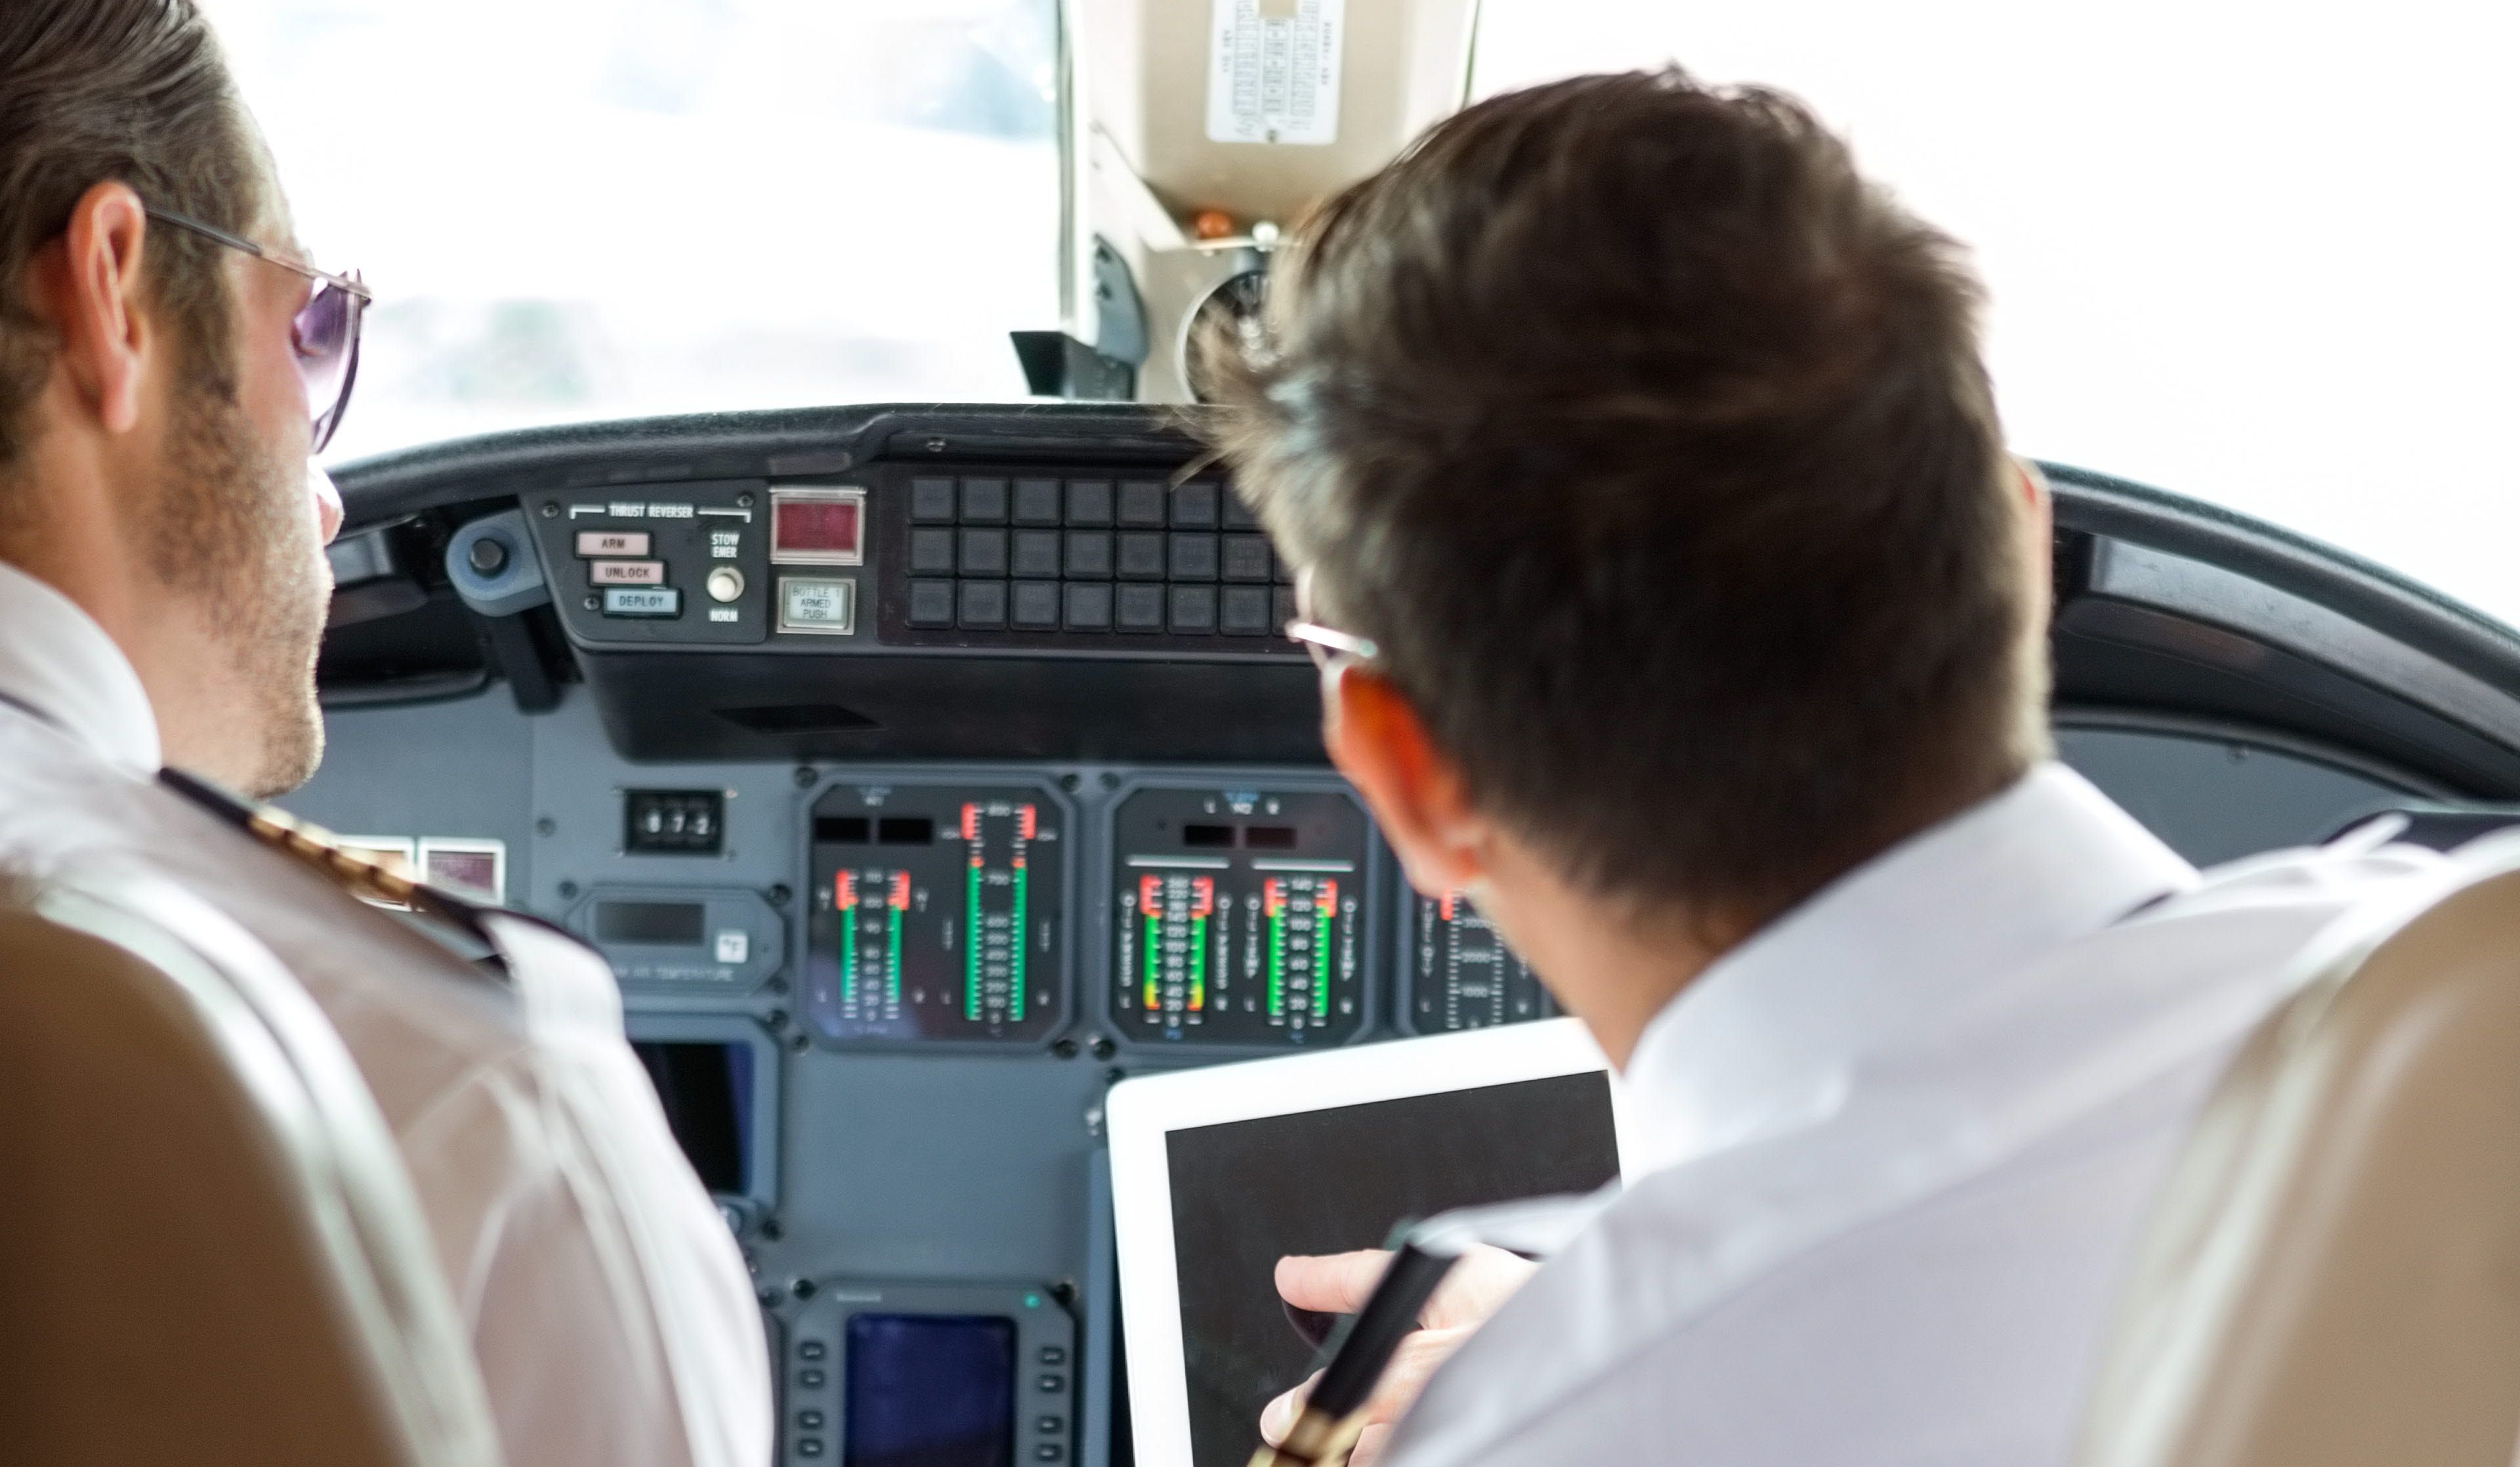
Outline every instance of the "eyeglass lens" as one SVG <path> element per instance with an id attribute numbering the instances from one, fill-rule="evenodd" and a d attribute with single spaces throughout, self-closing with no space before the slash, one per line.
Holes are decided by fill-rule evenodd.
<path id="1" fill-rule="evenodd" d="M 321 284 L 293 321 L 293 346 L 313 418 L 311 446 L 318 452 L 328 444 L 343 413 L 356 374 L 360 316 L 364 302 L 359 297 L 329 283 Z"/>

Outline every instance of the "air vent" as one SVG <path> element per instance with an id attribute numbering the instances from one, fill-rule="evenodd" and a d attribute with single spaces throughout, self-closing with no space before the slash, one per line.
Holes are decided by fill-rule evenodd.
<path id="1" fill-rule="evenodd" d="M 845 707 L 826 704 L 809 705 L 788 705 L 716 710 L 717 716 L 752 732 L 767 734 L 787 734 L 876 729 L 881 725 L 876 720 Z"/>

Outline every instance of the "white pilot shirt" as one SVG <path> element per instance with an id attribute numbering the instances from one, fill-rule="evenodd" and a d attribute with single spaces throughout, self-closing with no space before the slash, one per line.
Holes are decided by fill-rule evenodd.
<path id="1" fill-rule="evenodd" d="M 2414 901 L 2443 888 L 2449 861 L 2428 850 L 2354 844 L 2261 856 L 2200 875 L 2074 772 L 2053 763 L 1844 877 L 1712 965 L 1646 1028 L 1626 1074 L 1636 1124 L 1627 1190 L 1441 1368 L 1393 1438 L 1389 1467 L 2038 1467 L 2067 1463 L 2089 1383 L 2156 1186 L 2221 1070 L 2253 1026 L 2304 979 L 2319 934 L 2353 904 Z"/>
<path id="2" fill-rule="evenodd" d="M 543 1024 L 531 1013 L 489 1024 L 469 1019 L 427 983 L 397 984 L 391 974 L 327 973 L 312 965 L 299 974 L 383 1102 L 479 1360 L 507 1460 L 515 1467 L 767 1467 L 774 1416 L 764 1336 L 747 1270 L 733 1238 L 670 1136 L 637 1061 L 622 1039 L 608 973 L 525 991 L 599 996 L 582 1023 Z M 159 733 L 142 683 L 115 644 L 79 607 L 44 583 L 0 564 L 0 723 L 34 711 L 107 768 L 146 781 L 160 764 Z M 292 931 L 325 951 L 366 914 L 353 904 L 299 916 Z M 541 962 L 598 963 L 555 939 Z M 213 852 L 190 859 L 249 859 Z"/>

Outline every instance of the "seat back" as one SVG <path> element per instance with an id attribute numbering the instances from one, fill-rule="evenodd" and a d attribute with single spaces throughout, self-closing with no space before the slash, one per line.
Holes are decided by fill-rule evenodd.
<path id="1" fill-rule="evenodd" d="M 2172 1171 L 2156 1210 L 2083 1427 L 2079 1467 L 2323 1467 L 2390 1462 L 2439 1467 L 2510 1467 L 2520 1430 L 2520 847 L 2469 852 L 2465 883 L 2408 920 L 2383 920 L 2344 939 L 2318 977 L 2261 1026 L 2219 1086 Z"/>
<path id="2" fill-rule="evenodd" d="M 242 927 L 181 889 L 135 873 L 89 871 L 9 883 L 0 902 L 0 1461 L 68 1467 L 147 1462 L 367 1467 L 497 1467 L 498 1449 L 477 1372 L 397 1151 L 353 1061 L 311 998 Z"/>

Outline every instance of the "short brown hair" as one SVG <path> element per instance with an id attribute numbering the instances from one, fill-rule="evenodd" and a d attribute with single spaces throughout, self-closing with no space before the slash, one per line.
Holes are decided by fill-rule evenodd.
<path id="1" fill-rule="evenodd" d="M 2020 570 L 2007 460 L 1977 343 L 1978 287 L 1955 245 L 1860 177 L 1845 147 L 1794 99 L 1762 88 L 1713 89 L 1672 69 L 1576 78 L 1488 100 L 1451 118 L 1308 220 L 1275 279 L 1264 347 L 1219 350 L 1217 442 L 1289 560 L 1309 571 L 1318 616 L 1379 643 L 1377 667 L 1418 711 L 1480 802 L 1594 891 L 1637 900 L 1775 911 L 1963 800 L 1997 789 L 2044 750 L 2044 661 L 2026 625 L 2035 597 Z"/>
<path id="2" fill-rule="evenodd" d="M 29 441 L 28 408 L 49 374 L 56 344 L 24 298 L 27 267 L 38 249 L 64 229 L 78 199 L 97 183 L 120 180 L 147 202 L 241 233 L 263 203 L 260 160 L 215 37 L 192 0 L 9 0 L 0 6 L 0 473 L 13 469 Z M 190 374 L 233 394 L 225 364 L 230 319 L 219 246 L 183 230 L 152 228 L 147 252 L 157 302 L 169 313 Z"/>

